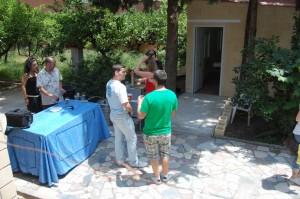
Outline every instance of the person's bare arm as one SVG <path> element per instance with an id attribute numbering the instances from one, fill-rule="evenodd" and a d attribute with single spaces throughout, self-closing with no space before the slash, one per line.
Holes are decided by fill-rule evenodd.
<path id="1" fill-rule="evenodd" d="M 144 78 L 149 78 L 149 79 L 153 77 L 153 73 L 148 71 L 141 71 L 141 66 L 149 57 L 145 55 L 139 63 L 135 68 L 134 70 L 135 74 Z"/>
<path id="2" fill-rule="evenodd" d="M 46 91 L 48 90 L 44 89 L 45 88 L 41 86 L 40 89 L 39 87 L 40 92 L 49 97 L 50 97 L 55 100 L 58 100 L 58 96 L 57 96 L 54 94 L 52 94 Z"/>
<path id="3" fill-rule="evenodd" d="M 22 77 L 22 93 L 24 100 L 24 102 L 27 106 L 29 102 L 26 91 L 26 84 L 28 79 L 28 75 L 26 74 L 25 73 Z"/>
<path id="4" fill-rule="evenodd" d="M 175 116 L 176 114 L 176 110 L 174 110 L 173 109 L 172 114 L 171 116 Z"/>
<path id="5" fill-rule="evenodd" d="M 138 97 L 137 104 L 138 102 L 137 107 L 138 118 L 140 119 L 144 119 L 146 117 L 146 113 L 140 112 L 141 105 L 144 99 L 144 96 L 141 95 Z"/>
<path id="6" fill-rule="evenodd" d="M 146 81 L 148 79 L 146 78 L 139 78 L 135 81 L 141 83 Z"/>
<path id="7" fill-rule="evenodd" d="M 131 116 L 133 113 L 133 111 L 132 107 L 129 102 L 125 102 L 124 104 L 123 102 L 123 106 L 129 113 Z"/>
<path id="8" fill-rule="evenodd" d="M 299 110 L 296 117 L 296 121 L 299 122 L 300 120 L 300 112 Z"/>
<path id="9" fill-rule="evenodd" d="M 66 92 L 62 87 L 63 85 L 61 81 L 60 80 L 59 85 L 61 94 L 67 93 Z"/>

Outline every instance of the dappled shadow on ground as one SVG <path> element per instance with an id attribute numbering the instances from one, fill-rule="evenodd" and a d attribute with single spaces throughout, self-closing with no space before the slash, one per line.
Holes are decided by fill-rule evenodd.
<path id="1" fill-rule="evenodd" d="M 175 175 L 168 183 L 156 188 L 151 179 L 152 169 L 150 166 L 140 169 L 118 166 L 114 161 L 114 136 L 113 132 L 109 139 L 100 142 L 94 154 L 85 161 L 73 169 L 66 175 L 60 178 L 60 182 L 54 185 L 51 189 L 59 191 L 65 187 L 71 187 L 63 193 L 64 198 L 73 191 L 84 189 L 88 188 L 92 190 L 97 189 L 101 190 L 105 187 L 128 188 L 139 188 L 147 190 L 149 186 L 157 191 L 167 190 L 177 194 L 180 199 L 180 192 L 187 192 L 195 194 L 204 190 L 218 197 L 234 198 L 234 194 L 229 193 L 241 192 L 245 187 L 254 186 L 252 194 L 256 193 L 259 185 L 261 189 L 280 191 L 289 194 L 297 194 L 299 190 L 281 188 L 289 184 L 282 185 L 279 183 L 285 183 L 283 175 L 287 175 L 289 171 L 288 161 L 291 157 L 279 149 L 273 149 L 237 141 L 225 140 L 186 134 L 182 133 L 172 135 L 172 147 L 170 151 L 170 172 Z M 139 133 L 138 138 L 138 150 L 140 159 L 147 162 L 146 152 L 141 141 L 141 136 Z M 34 184 L 40 186 L 36 177 L 26 175 L 25 180 Z M 270 175 L 270 170 L 278 176 Z M 262 176 L 270 176 L 264 179 Z"/>
<path id="2" fill-rule="evenodd" d="M 211 128 L 199 128 L 200 125 L 191 125 L 190 122 L 209 117 L 216 120 L 221 113 L 220 107 L 224 105 L 223 99 L 219 99 L 219 103 L 213 103 L 202 95 L 198 95 L 199 99 L 186 93 L 180 101 L 184 106 L 180 107 L 179 114 L 175 123 L 176 131 L 172 135 L 172 146 L 170 152 L 170 172 L 175 175 L 168 183 L 158 186 L 154 185 L 150 177 L 152 170 L 151 166 L 141 169 L 129 168 L 116 165 L 114 161 L 115 157 L 114 150 L 114 132 L 111 137 L 100 142 L 94 154 L 67 174 L 55 185 L 54 190 L 65 191 L 57 195 L 66 197 L 76 191 L 87 189 L 91 191 L 104 191 L 111 188 L 115 192 L 121 192 L 127 190 L 131 195 L 135 191 L 139 190 L 143 193 L 155 191 L 163 197 L 170 198 L 173 197 L 166 197 L 171 195 L 175 198 L 185 198 L 182 196 L 192 196 L 196 198 L 202 198 L 205 193 L 208 199 L 210 195 L 222 198 L 235 198 L 235 193 L 242 193 L 248 186 L 253 187 L 248 191 L 255 194 L 263 189 L 267 190 L 270 187 L 268 182 L 279 178 L 273 179 L 272 175 L 289 175 L 291 172 L 289 165 L 290 156 L 283 149 L 273 148 L 258 145 L 234 140 L 213 139 L 209 134 L 205 134 L 204 131 L 208 131 L 212 132 Z M 141 134 L 138 134 L 138 141 L 137 145 L 139 157 L 141 160 L 149 162 L 141 138 Z M 182 126 L 184 122 L 189 123 L 190 129 L 185 128 L 176 129 Z M 239 122 L 237 115 L 234 122 L 247 124 L 247 118 L 243 121 Z M 209 110 L 215 114 L 209 115 Z M 201 115 L 204 111 L 207 115 Z M 298 189 L 294 193 L 300 193 Z M 123 189 L 121 188 L 132 188 L 134 189 Z M 267 177 L 271 179 L 262 179 Z"/>
<path id="3" fill-rule="evenodd" d="M 283 135 L 278 132 L 272 131 L 271 126 L 271 124 L 263 120 L 263 118 L 259 117 L 251 117 L 250 124 L 248 127 L 247 122 L 247 118 L 248 116 L 246 112 L 241 111 L 237 111 L 232 124 L 229 122 L 228 126 L 226 128 L 225 136 L 241 139 L 241 140 L 254 141 L 262 142 L 270 144 L 274 144 L 283 145 L 282 141 L 283 137 L 282 138 Z"/>
<path id="4" fill-rule="evenodd" d="M 286 193 L 290 195 L 294 195 L 298 196 L 299 193 L 294 190 L 294 185 L 290 184 L 292 183 L 288 181 L 288 176 L 286 175 L 280 175 L 276 174 L 274 175 L 269 177 L 262 180 L 262 184 L 261 184 L 263 189 L 268 190 L 276 190 L 281 192 Z"/>
<path id="5" fill-rule="evenodd" d="M 1 81 L 0 79 L 0 92 L 2 91 L 16 89 L 21 87 L 21 83 L 19 82 L 13 82 Z"/>

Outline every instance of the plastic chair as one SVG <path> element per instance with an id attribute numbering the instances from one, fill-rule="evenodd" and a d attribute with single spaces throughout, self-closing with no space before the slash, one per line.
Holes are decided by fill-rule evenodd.
<path id="1" fill-rule="evenodd" d="M 247 125 L 250 126 L 250 116 L 251 106 L 250 104 L 249 108 L 246 109 L 246 108 L 238 106 L 233 106 L 232 108 L 233 110 L 231 116 L 231 123 L 232 125 L 236 112 L 236 110 L 239 110 L 244 111 L 248 113 L 248 118 Z"/>

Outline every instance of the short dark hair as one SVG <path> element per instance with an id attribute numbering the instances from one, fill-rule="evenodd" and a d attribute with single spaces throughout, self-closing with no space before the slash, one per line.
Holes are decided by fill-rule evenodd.
<path id="1" fill-rule="evenodd" d="M 29 73 L 32 67 L 32 63 L 37 60 L 33 57 L 28 57 L 25 62 L 24 69 L 24 73 Z"/>
<path id="2" fill-rule="evenodd" d="M 163 70 L 157 70 L 155 71 L 153 76 L 156 81 L 158 85 L 165 85 L 167 78 L 167 73 Z"/>
<path id="3" fill-rule="evenodd" d="M 122 67 L 123 68 L 126 68 L 126 66 L 122 64 L 116 64 L 112 66 L 112 74 L 113 78 L 115 75 L 115 71 L 120 71 Z"/>
<path id="4" fill-rule="evenodd" d="M 156 51 L 152 50 L 149 50 L 144 54 L 150 57 L 153 57 L 153 55 L 156 56 Z"/>

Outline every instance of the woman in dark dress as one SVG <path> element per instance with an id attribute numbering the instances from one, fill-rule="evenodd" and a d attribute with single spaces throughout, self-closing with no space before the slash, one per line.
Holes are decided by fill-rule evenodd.
<path id="1" fill-rule="evenodd" d="M 37 113 L 41 111 L 42 110 L 41 99 L 40 93 L 38 88 L 36 85 L 37 76 L 38 72 L 38 64 L 35 58 L 31 57 L 30 57 L 25 61 L 24 70 L 24 74 L 22 77 L 22 91 L 24 99 L 24 103 L 27 105 L 27 109 L 31 112 L 33 113 Z"/>

